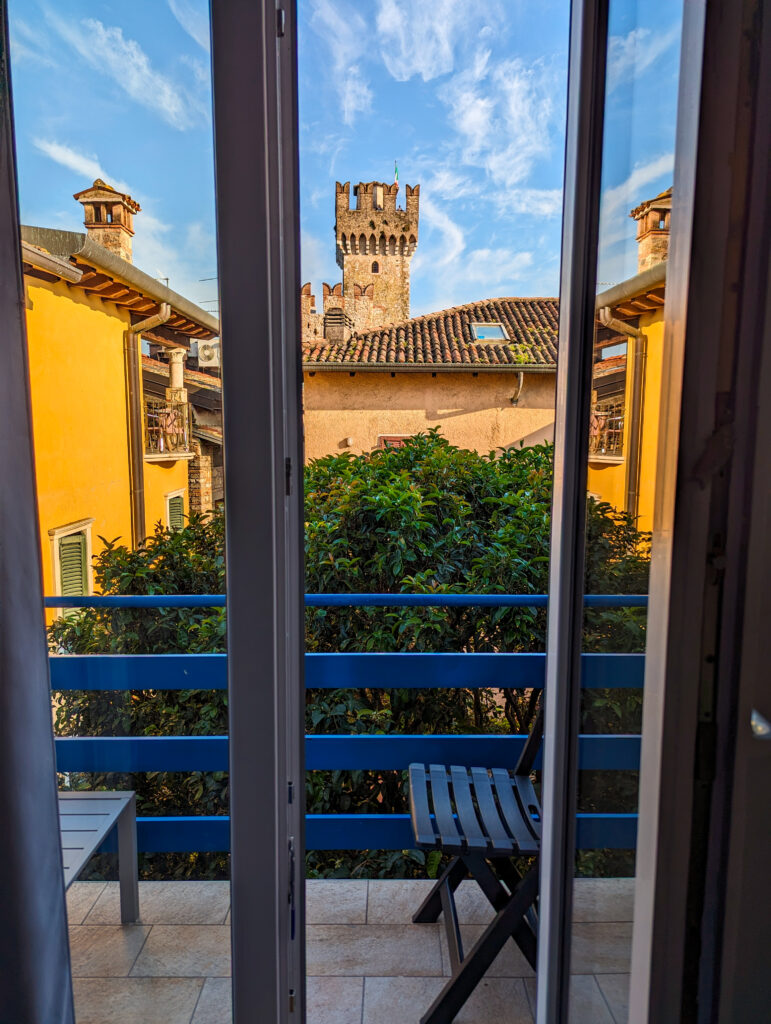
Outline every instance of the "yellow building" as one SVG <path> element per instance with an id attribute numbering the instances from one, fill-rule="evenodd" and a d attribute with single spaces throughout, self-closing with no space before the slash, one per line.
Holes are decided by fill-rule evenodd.
<path id="1" fill-rule="evenodd" d="M 597 323 L 590 432 L 589 491 L 598 498 L 635 516 L 640 529 L 649 531 L 653 527 L 654 487 L 659 429 L 664 337 L 664 310 L 671 193 L 671 189 L 641 204 L 631 214 L 638 222 L 638 274 L 598 295 L 596 303 Z"/>
<path id="2" fill-rule="evenodd" d="M 190 411 L 184 379 L 184 363 L 192 340 L 209 340 L 218 334 L 218 320 L 130 263 L 133 216 L 140 209 L 132 199 L 97 180 L 92 187 L 75 196 L 85 209 L 86 234 L 23 226 L 22 241 L 31 397 L 45 594 L 91 593 L 93 589 L 91 558 L 102 546 L 100 538 L 137 546 L 158 520 L 174 528 L 188 511 L 188 463 L 195 458 Z M 165 396 L 144 399 L 140 358 L 142 338 L 153 340 L 168 353 L 168 385 Z"/>

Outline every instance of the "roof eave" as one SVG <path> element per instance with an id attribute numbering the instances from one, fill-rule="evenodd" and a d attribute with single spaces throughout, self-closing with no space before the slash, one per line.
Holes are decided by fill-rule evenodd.
<path id="1" fill-rule="evenodd" d="M 53 255 L 68 259 L 73 258 L 94 264 L 116 279 L 134 288 L 160 304 L 167 303 L 177 312 L 214 334 L 219 335 L 219 321 L 209 313 L 191 301 L 163 285 L 157 280 L 97 243 L 86 234 L 22 225 L 21 230 L 22 240 L 41 247 Z"/>

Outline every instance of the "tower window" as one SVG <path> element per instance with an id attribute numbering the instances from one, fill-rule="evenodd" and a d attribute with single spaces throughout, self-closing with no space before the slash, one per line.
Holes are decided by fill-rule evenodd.
<path id="1" fill-rule="evenodd" d="M 379 273 L 379 265 L 377 261 L 374 261 L 372 264 L 371 272 L 375 274 Z"/>

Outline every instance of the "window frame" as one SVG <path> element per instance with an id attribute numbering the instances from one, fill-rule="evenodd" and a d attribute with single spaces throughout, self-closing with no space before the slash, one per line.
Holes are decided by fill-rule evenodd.
<path id="1" fill-rule="evenodd" d="M 184 528 L 185 506 L 185 498 L 186 488 L 181 488 L 164 495 L 166 514 L 166 526 L 171 531 Z M 177 528 L 173 527 L 171 522 L 170 505 L 171 500 L 178 497 L 182 499 L 182 512 L 183 522 L 182 526 Z"/>
<path id="2" fill-rule="evenodd" d="M 86 596 L 93 596 L 93 565 L 92 528 L 95 518 L 91 517 L 50 529 L 48 533 L 51 547 L 51 554 L 53 570 L 53 587 L 55 596 L 63 596 L 61 588 L 61 575 L 60 542 L 62 538 L 79 533 L 84 533 L 86 541 L 86 566 L 85 570 L 86 582 Z"/>
<path id="3" fill-rule="evenodd" d="M 504 342 L 511 341 L 505 326 L 502 322 L 476 322 L 470 322 L 469 326 L 473 339 L 480 342 Z M 501 337 L 495 338 L 483 338 L 478 336 L 476 332 L 476 328 L 488 328 L 495 327 L 501 330 Z"/>

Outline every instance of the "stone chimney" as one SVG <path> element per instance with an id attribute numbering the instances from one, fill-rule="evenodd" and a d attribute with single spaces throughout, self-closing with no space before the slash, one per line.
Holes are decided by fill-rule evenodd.
<path id="1" fill-rule="evenodd" d="M 671 187 L 654 198 L 646 201 L 630 212 L 630 216 L 638 222 L 637 240 L 638 246 L 638 273 L 651 267 L 667 260 L 670 230 L 670 220 L 672 200 L 672 189 Z"/>
<path id="2" fill-rule="evenodd" d="M 120 193 L 100 179 L 96 179 L 92 186 L 74 195 L 74 198 L 82 204 L 84 209 L 84 223 L 88 236 L 96 242 L 128 262 L 132 262 L 133 214 L 140 212 L 140 206 L 127 194 Z"/>

